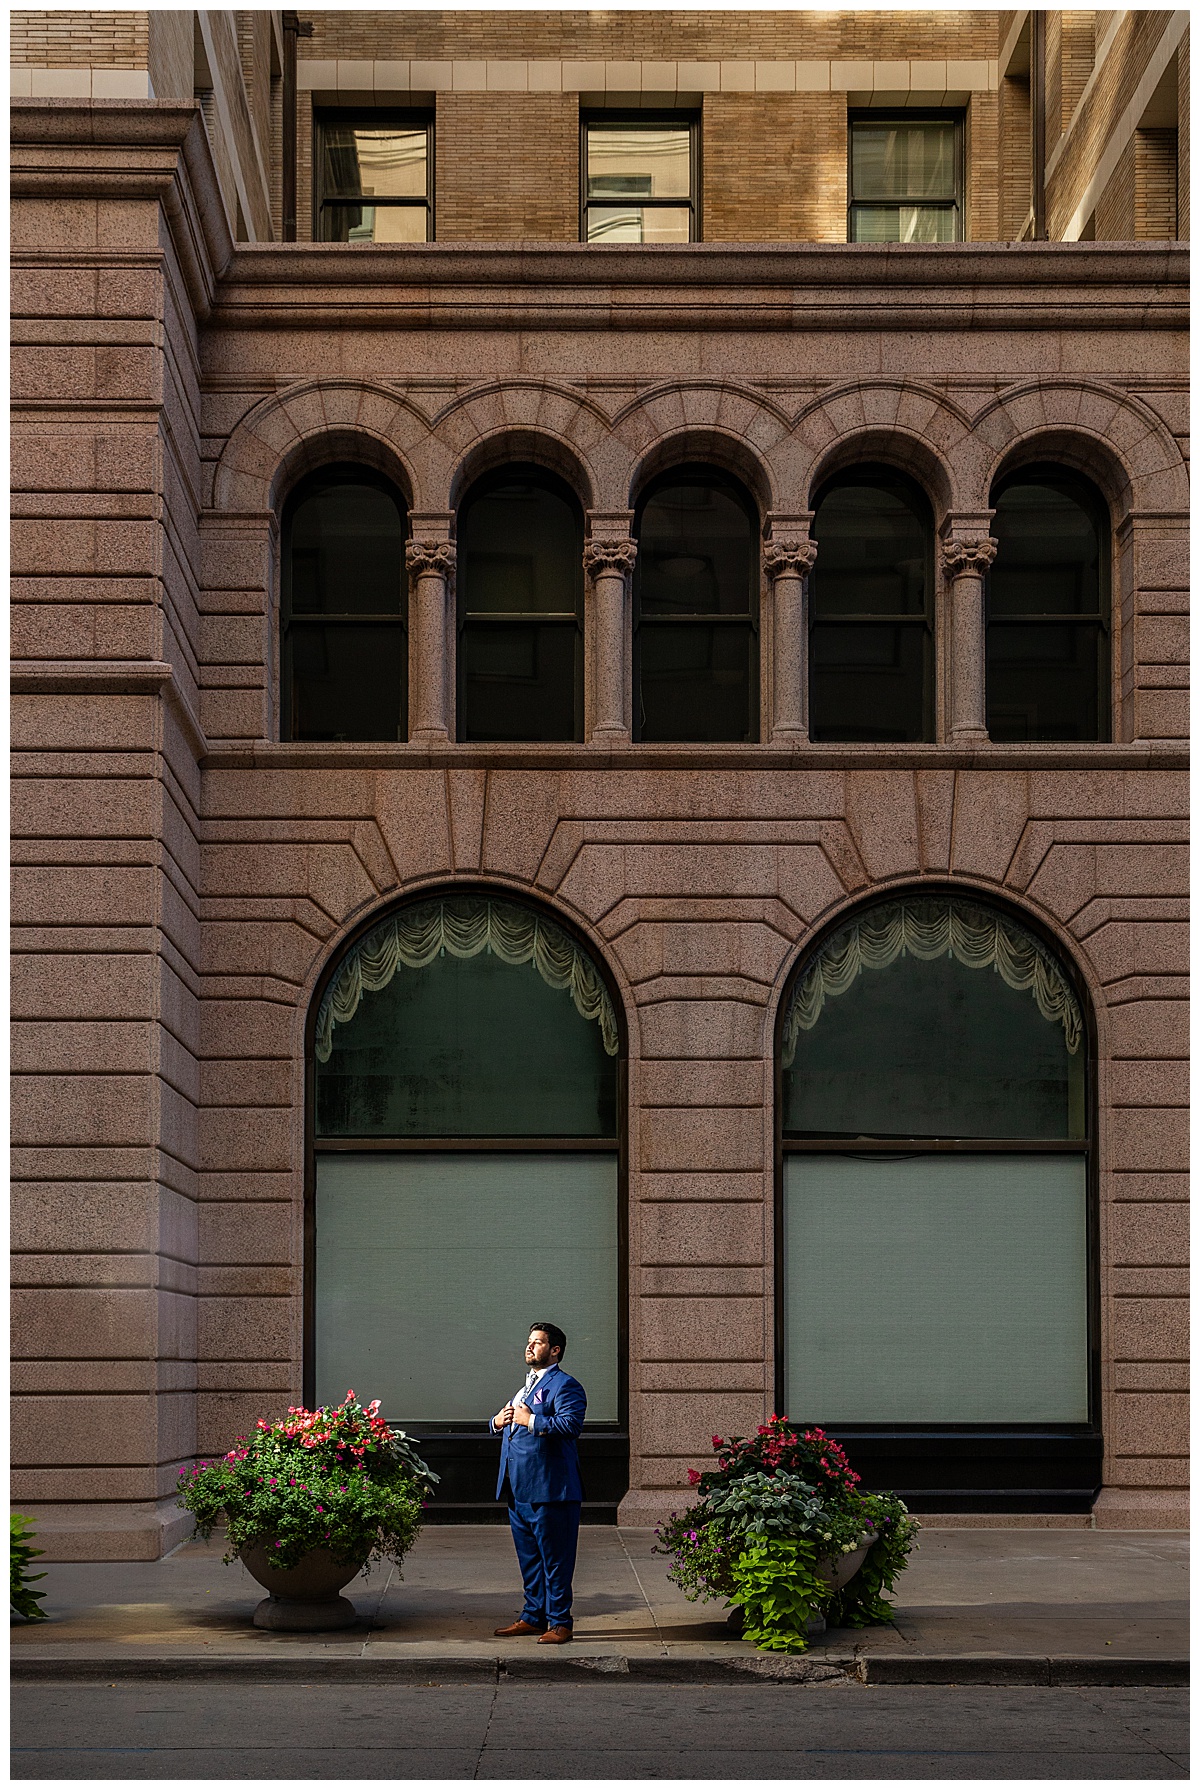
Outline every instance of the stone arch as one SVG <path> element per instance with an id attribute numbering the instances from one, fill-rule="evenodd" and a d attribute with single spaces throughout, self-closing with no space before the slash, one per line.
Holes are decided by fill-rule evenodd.
<path id="1" fill-rule="evenodd" d="M 673 465 L 706 459 L 739 477 L 753 494 L 763 515 L 779 506 L 779 494 L 789 481 L 790 419 L 780 407 L 761 394 L 731 382 L 715 379 L 706 381 L 671 382 L 640 395 L 614 417 L 613 430 L 628 454 L 626 482 L 621 495 L 622 507 L 633 507 L 647 480 Z"/>
<path id="2" fill-rule="evenodd" d="M 842 469 L 871 460 L 881 461 L 915 478 L 928 494 L 936 516 L 975 507 L 972 493 L 977 480 L 972 478 L 973 462 L 979 457 L 972 444 L 969 417 L 946 396 L 913 381 L 857 381 L 825 393 L 799 413 L 795 426 L 797 441 L 803 450 L 803 465 L 795 496 L 800 507 L 811 508 L 814 492 L 826 479 Z"/>
<path id="3" fill-rule="evenodd" d="M 241 419 L 228 438 L 214 473 L 213 508 L 225 511 L 264 512 L 278 507 L 289 488 L 305 473 L 336 459 L 361 460 L 385 473 L 399 486 L 411 508 L 426 508 L 421 448 L 429 433 L 428 419 L 410 400 L 382 386 L 340 379 L 309 383 L 266 398 Z"/>
<path id="4" fill-rule="evenodd" d="M 1188 510 L 1189 498 L 1186 469 L 1177 443 L 1155 413 L 1129 394 L 1093 381 L 1040 379 L 999 394 L 976 414 L 973 431 L 985 456 L 979 508 L 988 508 L 991 488 L 1000 475 L 1036 459 L 1059 460 L 1090 477 L 1104 493 L 1116 522 L 1126 511 L 1180 513 Z"/>
<path id="5" fill-rule="evenodd" d="M 498 380 L 477 386 L 447 403 L 431 420 L 433 435 L 446 458 L 447 478 L 435 506 L 448 510 L 457 507 L 467 486 L 480 474 L 507 460 L 529 459 L 558 473 L 575 489 L 585 509 L 595 504 L 597 487 L 596 454 L 609 430 L 608 414 L 584 395 L 549 381 L 533 380 Z"/>

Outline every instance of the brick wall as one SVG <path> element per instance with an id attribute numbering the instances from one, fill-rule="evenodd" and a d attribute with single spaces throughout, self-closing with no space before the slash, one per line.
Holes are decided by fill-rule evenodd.
<path id="1" fill-rule="evenodd" d="M 1107 183 L 1096 207 L 1095 220 L 1095 239 L 1101 241 L 1126 241 L 1135 239 L 1135 165 L 1134 146 L 1132 141 L 1122 153 L 1112 176 Z"/>
<path id="2" fill-rule="evenodd" d="M 314 24 L 314 36 L 303 45 L 303 55 L 313 58 L 452 57 L 651 59 L 774 58 L 987 58 L 997 54 L 997 13 L 964 9 L 937 11 L 668 11 L 379 11 L 355 9 L 335 12 L 303 11 L 299 17 Z"/>
<path id="3" fill-rule="evenodd" d="M 436 118 L 436 234 L 440 241 L 577 241 L 579 233 L 579 109 L 576 95 L 468 94 L 438 94 Z"/>
<path id="4" fill-rule="evenodd" d="M 794 95 L 707 94 L 703 112 L 703 233 L 705 241 L 845 241 L 847 194 L 847 112 L 844 95 L 805 94 Z"/>
<path id="5" fill-rule="evenodd" d="M 69 9 L 60 11 L 14 11 L 10 16 L 10 61 L 13 66 L 55 67 L 59 68 L 96 66 L 143 70 L 148 66 L 149 16 L 146 11 L 107 11 L 88 9 Z"/>
<path id="6" fill-rule="evenodd" d="M 1148 129 L 1136 131 L 1134 142 L 1134 235 L 1136 240 L 1170 240 L 1176 237 L 1177 211 L 1177 131 L 1169 129 Z"/>
<path id="7" fill-rule="evenodd" d="M 998 136 L 999 232 L 1001 240 L 1018 240 L 1031 210 L 1032 193 L 1032 121 L 1029 78 L 1014 77 L 1002 80 L 998 98 Z"/>
<path id="8" fill-rule="evenodd" d="M 195 26 L 192 12 L 157 10 L 149 14 L 148 51 L 148 66 L 153 92 L 156 98 L 192 99 L 194 91 L 195 56 L 194 51 Z"/>
<path id="9" fill-rule="evenodd" d="M 999 139 L 998 125 L 999 115 L 998 99 L 996 93 L 976 93 L 972 97 L 966 116 L 966 145 L 965 239 L 971 241 L 995 241 L 1000 235 L 1000 171 L 998 151 Z"/>

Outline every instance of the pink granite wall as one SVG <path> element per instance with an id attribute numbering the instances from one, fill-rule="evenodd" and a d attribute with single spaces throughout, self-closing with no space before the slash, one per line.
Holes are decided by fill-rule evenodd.
<path id="1" fill-rule="evenodd" d="M 1095 1520 L 1134 1528 L 1182 1522 L 1184 777 L 1184 269 L 1177 251 L 1050 247 L 1015 250 L 705 249 L 594 260 L 594 251 L 232 249 L 217 224 L 204 140 L 169 106 L 129 155 L 130 111 L 65 107 L 53 125 L 72 155 L 49 156 L 47 108 L 19 110 L 17 374 L 18 631 L 18 1061 L 31 1071 L 17 1106 L 17 1489 L 59 1554 L 157 1552 L 178 1534 L 168 1486 L 178 1459 L 222 1447 L 257 1414 L 301 1392 L 304 1024 L 316 979 L 351 928 L 407 890 L 481 878 L 538 895 L 579 923 L 618 979 L 629 1031 L 631 1489 L 622 1518 L 644 1522 L 667 1506 L 714 1431 L 753 1425 L 772 1405 L 773 1022 L 790 967 L 812 933 L 868 891 L 936 877 L 1004 895 L 1050 927 L 1092 991 L 1099 1040 L 1104 1488 Z M 747 477 L 775 539 L 802 528 L 814 485 L 831 467 L 869 456 L 912 470 L 948 532 L 985 529 L 991 480 L 1015 459 L 1060 457 L 1089 471 L 1109 497 L 1114 533 L 1114 744 L 1103 746 L 963 746 L 947 738 L 949 652 L 943 652 L 939 740 L 910 748 L 772 743 L 773 595 L 765 582 L 762 746 L 517 746 L 281 744 L 277 717 L 277 508 L 292 477 L 321 458 L 360 454 L 403 483 L 427 535 L 447 536 L 469 471 L 511 453 L 541 457 L 576 481 L 597 537 L 620 526 L 644 477 L 672 458 L 710 457 Z M 411 665 L 410 694 L 443 676 L 436 628 Z"/>

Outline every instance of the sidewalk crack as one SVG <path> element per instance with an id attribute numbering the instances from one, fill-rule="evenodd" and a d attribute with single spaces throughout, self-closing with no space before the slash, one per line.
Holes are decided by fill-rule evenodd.
<path id="1" fill-rule="evenodd" d="M 635 1563 L 628 1550 L 618 1527 L 616 1532 L 619 1544 L 645 1605 L 656 1634 L 663 1656 L 667 1657 L 667 1646 L 658 1623 L 654 1608 L 648 1596 Z"/>
<path id="2" fill-rule="evenodd" d="M 472 1776 L 473 1780 L 478 1780 L 497 1704 L 502 1670 L 501 1662 L 497 1661 L 497 1670 L 484 1731 Z"/>

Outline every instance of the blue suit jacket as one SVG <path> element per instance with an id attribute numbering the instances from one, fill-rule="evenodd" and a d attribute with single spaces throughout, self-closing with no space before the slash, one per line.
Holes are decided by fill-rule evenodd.
<path id="1" fill-rule="evenodd" d="M 515 1499 L 530 1503 L 582 1501 L 583 1495 L 576 1440 L 582 1429 L 586 1408 L 586 1394 L 581 1384 L 556 1365 L 548 1369 L 527 1399 L 535 1420 L 532 1429 L 513 1424 L 503 1430 L 496 1498 L 503 1497 L 506 1477 Z"/>

